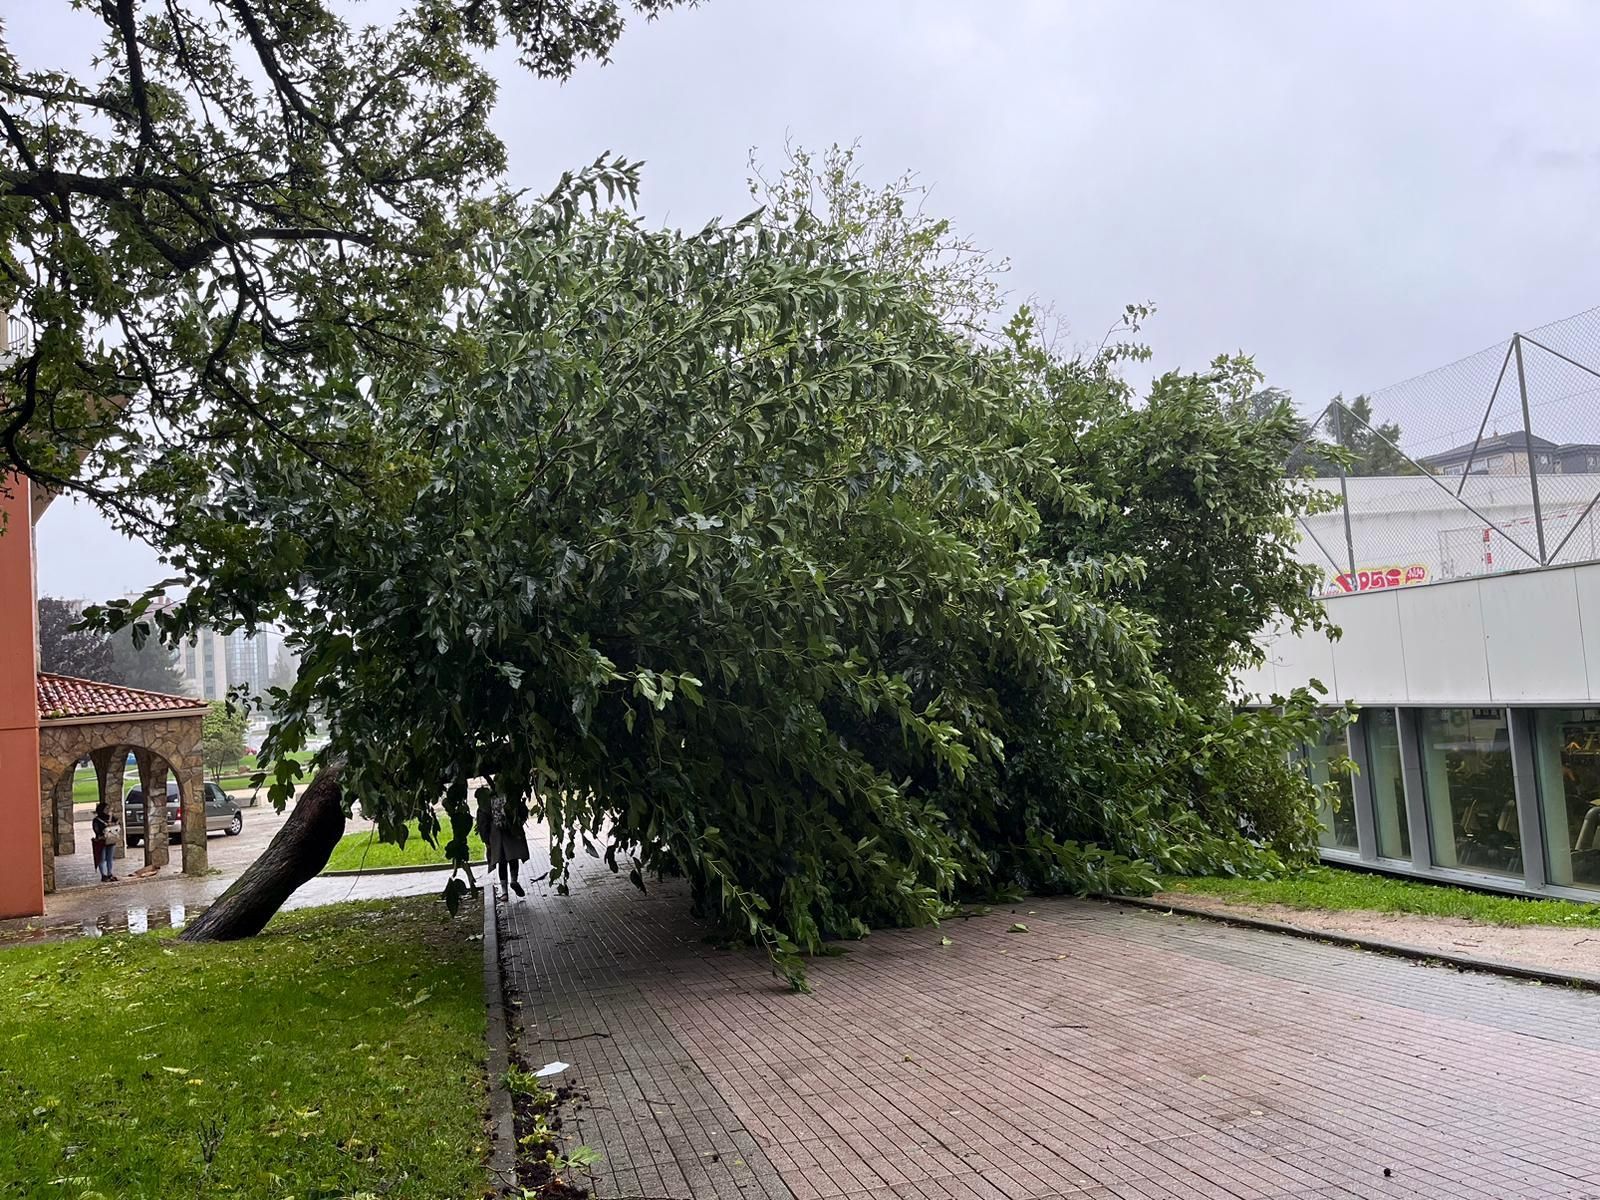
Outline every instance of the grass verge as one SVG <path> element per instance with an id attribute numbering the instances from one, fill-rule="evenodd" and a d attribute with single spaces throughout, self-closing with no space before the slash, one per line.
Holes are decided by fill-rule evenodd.
<path id="1" fill-rule="evenodd" d="M 443 848 L 448 835 L 442 835 L 439 846 L 431 846 L 419 835 L 417 823 L 413 821 L 408 826 L 409 834 L 404 847 L 379 841 L 376 830 L 346 835 L 336 846 L 324 871 L 368 869 L 383 867 L 436 865 L 448 861 Z M 485 847 L 475 831 L 469 834 L 469 852 L 471 861 L 482 861 L 485 855 Z"/>
<path id="2" fill-rule="evenodd" d="M 193 947 L 156 933 L 18 947 L 0 952 L 0 1128 L 0 1196 L 48 1200 L 153 1200 L 174 1197 L 464 1197 L 484 1194 L 482 946 L 473 906 L 453 921 L 432 897 L 334 906 L 281 915 L 256 939 Z"/>
<path id="3" fill-rule="evenodd" d="M 79 766 L 74 776 L 73 801 L 75 805 L 92 805 L 98 802 L 98 782 L 96 773 L 91 766 Z M 244 756 L 231 773 L 215 780 L 225 791 L 251 787 L 256 761 L 255 756 Z M 124 775 L 124 796 L 140 785 L 138 772 L 128 767 Z M 286 756 L 302 762 L 309 762 L 313 752 L 301 751 Z"/>
<path id="4" fill-rule="evenodd" d="M 1462 888 L 1320 866 L 1277 880 L 1254 880 L 1220 877 L 1170 878 L 1164 881 L 1164 891 L 1208 895 L 1243 904 L 1272 904 L 1310 910 L 1355 910 L 1462 918 L 1492 924 L 1600 927 L 1600 905 L 1553 899 L 1524 899 L 1478 892 Z"/>

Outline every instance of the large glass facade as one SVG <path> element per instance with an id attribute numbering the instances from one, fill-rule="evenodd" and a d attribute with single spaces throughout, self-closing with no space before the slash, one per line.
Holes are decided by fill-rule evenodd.
<path id="1" fill-rule="evenodd" d="M 1506 709 L 1500 708 L 1428 708 L 1419 711 L 1419 736 L 1433 859 L 1437 865 L 1518 876 L 1523 873 L 1522 852 Z"/>
<path id="2" fill-rule="evenodd" d="M 1377 847 L 1379 857 L 1411 860 L 1411 844 L 1404 785 L 1397 713 L 1393 708 L 1363 709 L 1357 726 L 1366 740 L 1371 793 L 1373 798 Z"/>
<path id="3" fill-rule="evenodd" d="M 1349 765 L 1349 749 L 1346 728 L 1326 728 L 1317 742 L 1306 747 L 1306 768 L 1313 782 L 1319 784 L 1332 783 L 1332 787 L 1324 792 L 1324 801 L 1319 816 L 1323 825 L 1319 840 L 1324 847 L 1354 850 L 1358 847 L 1352 781 Z"/>
<path id="4" fill-rule="evenodd" d="M 1357 814 L 1371 822 L 1372 844 L 1365 848 L 1374 866 L 1404 864 L 1498 875 L 1513 883 L 1527 880 L 1600 893 L 1600 707 L 1507 709 L 1499 706 L 1399 709 L 1380 707 L 1363 709 L 1353 725 L 1335 730 L 1329 726 L 1299 754 L 1309 778 L 1325 787 L 1319 841 L 1324 848 L 1340 852 L 1358 851 Z M 1518 778 L 1518 761 L 1532 766 L 1532 779 Z M 1359 776 L 1351 770 L 1351 757 L 1362 765 Z"/>
<path id="5" fill-rule="evenodd" d="M 1600 708 L 1536 710 L 1534 752 L 1546 845 L 1548 879 L 1551 883 L 1569 886 L 1600 886 Z"/>

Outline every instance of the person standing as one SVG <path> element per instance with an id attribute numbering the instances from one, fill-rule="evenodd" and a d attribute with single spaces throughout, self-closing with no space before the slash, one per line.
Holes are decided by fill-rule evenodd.
<path id="1" fill-rule="evenodd" d="M 111 818 L 107 803 L 103 800 L 96 805 L 91 825 L 92 835 L 91 846 L 102 882 L 116 881 L 117 877 L 113 874 L 114 850 L 120 839 L 120 832 Z"/>
<path id="2" fill-rule="evenodd" d="M 509 804 L 499 787 L 479 790 L 478 831 L 485 845 L 487 863 L 491 872 L 498 871 L 503 896 L 507 888 L 520 897 L 526 894 L 518 877 L 521 863 L 529 859 L 529 849 L 522 822 L 513 823 L 509 817 Z"/>

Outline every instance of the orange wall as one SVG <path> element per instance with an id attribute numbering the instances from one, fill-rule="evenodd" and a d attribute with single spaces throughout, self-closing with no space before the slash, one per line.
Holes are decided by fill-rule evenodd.
<path id="1" fill-rule="evenodd" d="M 41 915 L 44 911 L 41 839 L 38 720 L 35 677 L 36 657 L 34 577 L 30 490 L 27 480 L 9 477 L 10 496 L 0 494 L 0 623 L 0 917 Z"/>

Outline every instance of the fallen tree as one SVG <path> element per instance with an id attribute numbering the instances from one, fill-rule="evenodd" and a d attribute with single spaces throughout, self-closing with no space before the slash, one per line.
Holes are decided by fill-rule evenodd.
<path id="1" fill-rule="evenodd" d="M 322 870 L 345 830 L 346 816 L 339 780 L 340 767 L 336 765 L 323 768 L 295 802 L 290 816 L 254 862 L 178 936 L 191 942 L 236 940 L 258 934 L 292 894 Z"/>
<path id="2" fill-rule="evenodd" d="M 775 213 L 689 235 L 649 231 L 597 205 L 636 186 L 630 165 L 601 161 L 530 208 L 497 189 L 503 151 L 485 124 L 493 89 L 474 53 L 509 39 L 532 70 L 563 76 L 583 57 L 603 57 L 621 27 L 614 3 L 429 4 L 367 32 L 315 2 L 292 12 L 237 0 L 219 7 L 165 4 L 130 22 L 127 5 L 101 7 L 111 41 L 96 89 L 0 60 L 0 86 L 23 100 L 7 131 L 4 297 L 29 312 L 42 335 L 7 364 L 0 423 L 6 462 L 44 485 L 79 490 L 161 549 L 175 574 L 147 597 L 90 612 L 106 628 L 151 626 L 173 644 L 199 629 L 287 628 L 301 670 L 273 695 L 274 723 L 260 753 L 275 803 L 289 802 L 313 727 L 328 729 L 313 783 L 265 856 L 186 936 L 246 936 L 322 865 L 355 802 L 395 841 L 412 820 L 462 862 L 473 815 L 467 780 L 487 776 L 553 831 L 556 874 L 591 843 L 618 870 L 686 874 L 704 911 L 765 946 L 790 978 L 825 937 L 938 917 L 958 895 L 1024 888 L 1144 887 L 1151 868 L 1269 870 L 1308 845 L 1310 788 L 1284 761 L 1313 718 L 1310 696 L 1254 717 L 1227 711 L 1226 681 L 1265 618 L 1316 621 L 1302 570 L 1278 548 L 1304 500 L 1281 476 L 1283 420 L 1239 415 L 1249 364 L 1229 361 L 1131 396 L 1109 351 L 1066 361 L 1044 352 L 1024 317 L 1004 339 L 973 336 L 994 300 L 980 269 L 929 270 L 924 253 L 966 255 L 889 193 L 877 211 L 888 237 L 801 211 L 809 187 L 780 188 Z M 861 197 L 836 159 L 831 206 Z M 173 608 L 153 604 L 172 584 L 187 590 Z"/>
<path id="3" fill-rule="evenodd" d="M 157 618 L 169 637 L 247 608 L 286 626 L 302 665 L 294 685 L 274 695 L 275 724 L 262 749 L 281 797 L 319 712 L 345 788 L 393 839 L 413 820 L 463 862 L 472 813 L 467 780 L 486 776 L 553 832 L 556 876 L 587 846 L 641 883 L 650 872 L 687 875 L 704 911 L 764 945 L 790 979 L 825 938 L 937 918 L 958 895 L 1016 888 L 1146 887 L 1153 867 L 1269 869 L 1308 845 L 1310 788 L 1288 768 L 1286 750 L 1311 727 L 1308 697 L 1278 715 L 1217 720 L 1227 665 L 1248 651 L 1254 608 L 1214 615 L 1210 673 L 1181 684 L 1163 636 L 1167 567 L 1140 556 L 1141 521 L 1179 526 L 1150 496 L 1203 494 L 1236 548 L 1194 524 L 1192 556 L 1250 553 L 1257 606 L 1291 594 L 1303 568 L 1260 550 L 1293 506 L 1272 421 L 1241 422 L 1228 406 L 1250 373 L 1239 364 L 1163 382 L 1149 404 L 1136 404 L 1111 374 L 1035 357 L 1028 340 L 986 349 L 953 332 L 914 291 L 839 254 L 829 238 L 749 223 L 687 235 L 651 232 L 611 213 L 544 223 L 499 247 L 494 285 L 462 302 L 473 367 L 443 375 L 382 374 L 328 385 L 321 400 L 368 464 L 359 487 L 286 450 L 219 448 L 216 491 L 177 516 L 174 538 L 208 569 L 188 576 L 186 599 Z M 298 835 L 272 855 L 235 911 L 252 913 L 321 866 L 327 847 Z M 1151 461 L 1174 429 L 1217 443 L 1200 480 L 1181 481 L 1177 459 L 1141 484 L 1126 463 Z"/>

